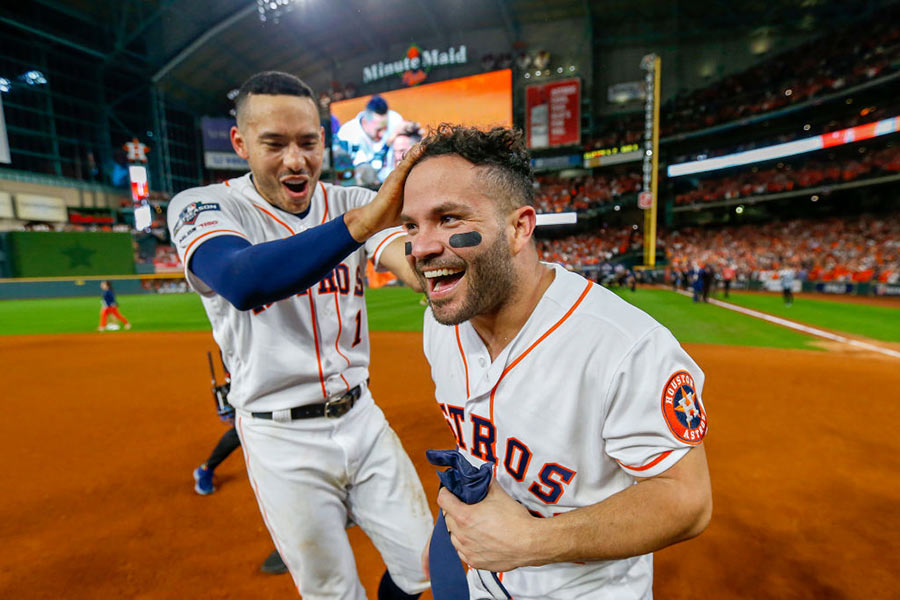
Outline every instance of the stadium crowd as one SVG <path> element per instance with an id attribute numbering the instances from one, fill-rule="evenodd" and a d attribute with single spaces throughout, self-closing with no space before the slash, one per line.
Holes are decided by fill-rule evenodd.
<path id="1" fill-rule="evenodd" d="M 626 195 L 638 193 L 641 186 L 641 174 L 636 171 L 625 171 L 618 173 L 612 173 L 566 179 L 549 176 L 538 177 L 535 200 L 535 207 L 538 213 L 551 213 L 569 211 L 582 211 L 613 202 Z"/>
<path id="2" fill-rule="evenodd" d="M 872 18 L 850 27 L 834 31 L 756 64 L 750 68 L 719 80 L 706 87 L 676 97 L 661 106 L 661 135 L 665 137 L 707 128 L 770 112 L 844 90 L 900 71 L 900 4 L 883 9 Z M 603 124 L 585 144 L 587 149 L 614 147 L 641 142 L 644 128 L 643 112 L 618 117 Z M 861 111 L 844 119 L 811 124 L 810 129 L 727 150 L 740 151 L 852 126 L 894 116 L 891 108 L 877 111 Z"/>
<path id="3" fill-rule="evenodd" d="M 638 231 L 632 226 L 618 228 L 606 227 L 600 231 L 576 234 L 556 239 L 537 239 L 537 248 L 541 260 L 558 263 L 570 269 L 579 270 L 585 267 L 594 266 L 613 259 L 633 249 L 640 249 L 642 246 Z"/>
<path id="4" fill-rule="evenodd" d="M 855 86 L 900 70 L 900 8 L 895 5 L 885 9 L 866 21 L 835 31 L 773 57 L 739 73 L 727 77 L 710 86 L 678 97 L 663 108 L 662 136 L 705 128 L 751 116 L 765 113 Z"/>
<path id="5" fill-rule="evenodd" d="M 738 280 L 763 280 L 787 265 L 795 268 L 799 280 L 815 281 L 866 282 L 897 283 L 900 279 L 900 213 L 881 217 L 864 216 L 850 218 L 806 219 L 713 229 L 691 228 L 660 232 L 658 244 L 665 252 L 672 269 L 678 271 L 691 271 L 700 266 L 710 267 L 720 273 L 726 268 L 734 269 Z M 595 233 L 584 233 L 556 239 L 538 239 L 537 246 L 542 260 L 559 263 L 571 269 L 581 270 L 613 260 L 624 253 L 642 249 L 641 233 L 631 226 L 620 228 L 607 228 Z"/>
<path id="6" fill-rule="evenodd" d="M 859 153 L 852 159 L 815 160 L 811 159 L 796 165 L 781 163 L 774 167 L 766 168 L 755 167 L 734 175 L 703 179 L 698 182 L 696 189 L 675 195 L 675 205 L 687 205 L 728 200 L 789 191 L 829 184 L 837 184 L 862 179 L 900 173 L 900 146 L 892 146 L 878 150 Z"/>
<path id="7" fill-rule="evenodd" d="M 823 281 L 896 283 L 900 278 L 900 213 L 878 217 L 866 215 L 850 218 L 802 219 L 758 225 L 747 225 L 717 229 L 685 228 L 677 231 L 661 232 L 659 243 L 664 247 L 673 269 L 689 270 L 698 265 L 710 265 L 718 271 L 728 265 L 736 270 L 738 279 L 759 280 L 787 265 L 796 268 L 799 280 Z"/>

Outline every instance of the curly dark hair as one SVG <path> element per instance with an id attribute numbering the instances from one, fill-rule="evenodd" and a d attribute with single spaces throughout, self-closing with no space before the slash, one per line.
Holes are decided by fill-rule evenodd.
<path id="1" fill-rule="evenodd" d="M 252 94 L 259 95 L 290 95 L 300 97 L 308 97 L 315 103 L 317 98 L 311 87 L 297 77 L 288 73 L 276 71 L 265 71 L 253 75 L 242 84 L 234 101 L 239 121 L 241 117 L 242 111 L 248 97 Z"/>
<path id="2" fill-rule="evenodd" d="M 504 192 L 505 199 L 498 198 L 498 208 L 505 212 L 527 205 L 534 205 L 534 176 L 525 142 L 524 135 L 519 130 L 500 127 L 484 130 L 472 127 L 442 123 L 422 140 L 423 151 L 418 160 L 422 161 L 429 157 L 445 155 L 457 155 L 475 165 L 486 169 L 486 179 Z"/>

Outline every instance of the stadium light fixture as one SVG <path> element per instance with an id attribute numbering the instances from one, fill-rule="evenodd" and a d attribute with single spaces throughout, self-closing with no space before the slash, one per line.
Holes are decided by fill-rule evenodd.
<path id="1" fill-rule="evenodd" d="M 235 88 L 233 88 L 227 92 L 226 96 L 228 100 L 232 101 L 236 98 L 239 93 L 239 89 Z"/>
<path id="2" fill-rule="evenodd" d="M 259 20 L 263 22 L 271 21 L 277 24 L 281 18 L 293 9 L 298 0 L 257 0 Z"/>
<path id="3" fill-rule="evenodd" d="M 742 205 L 738 205 L 735 209 L 736 214 L 740 215 L 741 214 L 744 212 L 744 206 Z"/>
<path id="4" fill-rule="evenodd" d="M 817 202 L 819 200 L 819 196 L 817 195 L 812 195 L 810 199 L 812 203 L 813 202 Z"/>
<path id="5" fill-rule="evenodd" d="M 525 73 L 524 76 L 525 79 L 530 79 L 531 75 L 530 73 Z"/>
<path id="6" fill-rule="evenodd" d="M 37 70 L 30 70 L 22 75 L 21 78 L 25 83 L 31 86 L 47 84 L 47 80 L 43 73 Z"/>
<path id="7" fill-rule="evenodd" d="M 0 76 L 0 93 L 8 93 L 11 89 L 11 81 L 6 78 Z"/>

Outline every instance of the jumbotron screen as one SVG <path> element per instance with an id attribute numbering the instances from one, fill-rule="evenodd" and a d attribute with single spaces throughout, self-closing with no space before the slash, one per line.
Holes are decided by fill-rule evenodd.
<path id="1" fill-rule="evenodd" d="M 501 126 L 512 127 L 512 72 L 508 69 L 339 101 L 331 104 L 332 124 L 332 166 L 342 184 L 378 187 L 407 149 L 418 140 L 417 133 L 444 122 L 482 127 Z"/>

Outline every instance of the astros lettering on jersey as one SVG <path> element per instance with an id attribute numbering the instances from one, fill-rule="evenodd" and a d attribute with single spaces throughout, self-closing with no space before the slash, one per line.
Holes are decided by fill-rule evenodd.
<path id="1" fill-rule="evenodd" d="M 425 319 L 424 348 L 436 387 L 436 399 L 462 453 L 475 465 L 494 461 L 494 475 L 505 491 L 537 517 L 549 517 L 599 502 L 635 483 L 634 477 L 652 477 L 665 471 L 703 440 L 708 424 L 701 398 L 704 374 L 665 327 L 612 293 L 554 264 L 555 279 L 513 341 L 491 362 L 487 349 L 469 321 L 453 327 L 439 324 L 428 309 Z M 623 560 L 588 563 L 565 563 L 519 568 L 499 576 L 513 598 L 646 598 L 652 595 L 652 553 Z M 469 572 L 472 597 L 490 597 L 490 573 Z"/>
<path id="2" fill-rule="evenodd" d="M 378 233 L 343 261 L 318 284 L 289 298 L 246 311 L 239 311 L 186 268 L 187 281 L 200 295 L 213 327 L 213 334 L 233 375 L 229 401 L 238 409 L 248 412 L 271 411 L 320 402 L 365 381 L 368 377 L 369 341 L 363 279 L 367 255 L 377 263 L 384 248 L 403 232 L 398 228 Z M 361 188 L 346 188 L 320 183 L 311 199 L 309 211 L 302 217 L 283 211 L 267 202 L 258 194 L 248 174 L 221 184 L 184 191 L 176 196 L 169 208 L 170 230 L 181 260 L 187 266 L 195 249 L 206 240 L 223 235 L 240 236 L 255 244 L 282 239 L 323 223 L 371 201 L 375 193 Z M 298 331 L 307 335 L 291 336 L 284 333 Z"/>

